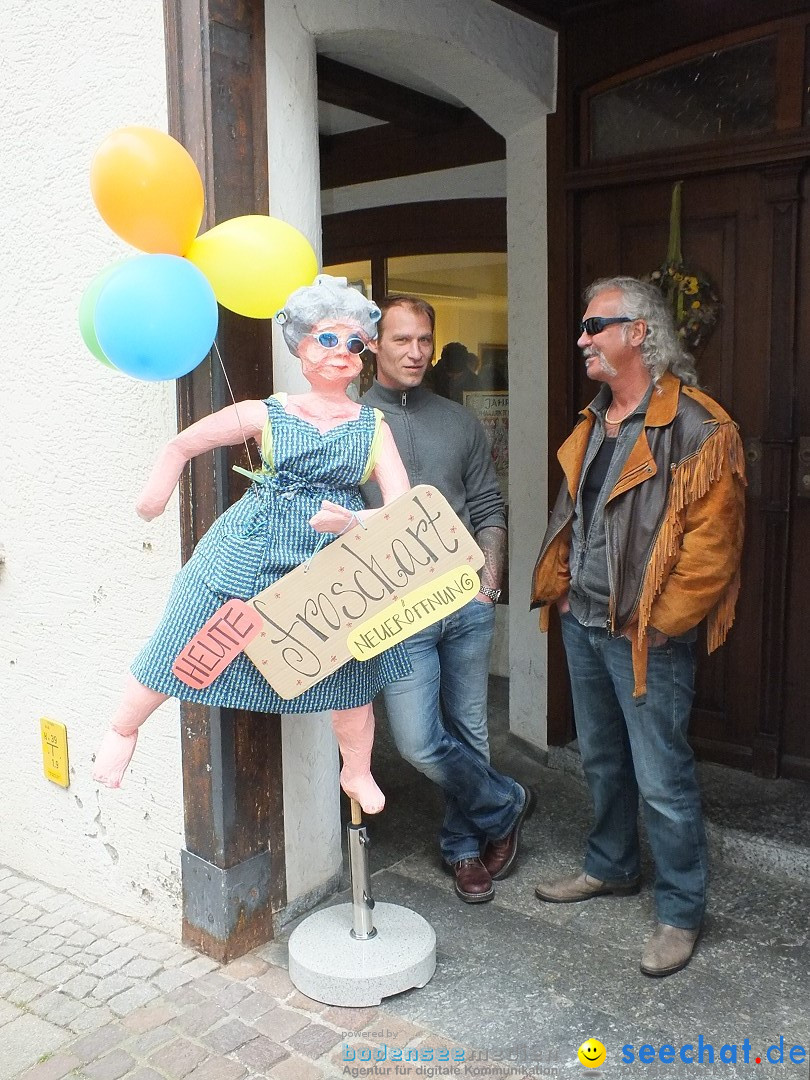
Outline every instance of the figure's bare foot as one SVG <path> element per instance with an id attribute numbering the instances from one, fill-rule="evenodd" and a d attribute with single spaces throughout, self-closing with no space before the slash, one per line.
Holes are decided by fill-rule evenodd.
<path id="1" fill-rule="evenodd" d="M 383 810 L 385 803 L 385 797 L 369 772 L 364 774 L 352 776 L 347 776 L 347 771 L 345 765 L 340 774 L 340 783 L 345 794 L 359 803 L 364 813 L 369 814 L 377 814 Z"/>
<path id="2" fill-rule="evenodd" d="M 130 734 L 121 734 L 113 728 L 108 729 L 96 754 L 92 777 L 96 781 L 110 788 L 119 788 L 123 777 L 133 755 L 137 741 L 137 731 Z"/>

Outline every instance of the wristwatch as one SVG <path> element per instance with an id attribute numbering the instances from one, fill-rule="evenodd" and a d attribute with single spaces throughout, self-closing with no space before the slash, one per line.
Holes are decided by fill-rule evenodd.
<path id="1" fill-rule="evenodd" d="M 502 591 L 500 588 L 496 589 L 481 585 L 478 591 L 493 601 L 493 603 L 497 603 Z"/>

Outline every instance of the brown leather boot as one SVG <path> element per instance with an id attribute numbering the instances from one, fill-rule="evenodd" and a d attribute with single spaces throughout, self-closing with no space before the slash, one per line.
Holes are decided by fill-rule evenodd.
<path id="1" fill-rule="evenodd" d="M 579 875 L 557 880 L 549 883 L 542 883 L 535 888 L 535 894 L 539 900 L 552 903 L 572 903 L 584 901 L 595 897 L 608 895 L 625 896 L 637 894 L 640 888 L 638 879 L 620 883 L 603 881 L 584 873 Z"/>
<path id="2" fill-rule="evenodd" d="M 536 805 L 536 796 L 531 789 L 525 788 L 525 797 L 523 806 L 512 830 L 507 836 L 498 841 L 488 841 L 480 858 L 490 875 L 493 881 L 504 879 L 509 875 L 514 867 L 517 856 L 521 830 L 524 823 L 532 814 Z"/>
<path id="3" fill-rule="evenodd" d="M 461 860 L 449 867 L 455 878 L 455 893 L 466 903 L 481 903 L 492 899 L 495 891 L 490 875 L 483 864 L 480 858 L 469 858 Z"/>
<path id="4" fill-rule="evenodd" d="M 674 973 L 684 968 L 690 962 L 701 928 L 692 929 L 675 927 L 667 924 L 658 923 L 653 934 L 644 947 L 640 967 L 642 973 L 651 977 L 663 977 Z"/>

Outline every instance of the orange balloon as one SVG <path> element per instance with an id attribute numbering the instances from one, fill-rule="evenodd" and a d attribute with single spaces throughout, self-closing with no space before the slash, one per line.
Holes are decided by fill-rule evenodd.
<path id="1" fill-rule="evenodd" d="M 119 129 L 105 139 L 92 159 L 90 180 L 93 199 L 103 219 L 121 237 L 144 252 L 184 255 L 197 234 L 202 220 L 204 201 L 203 182 L 194 161 L 182 145 L 166 133 L 146 127 L 132 126 Z"/>

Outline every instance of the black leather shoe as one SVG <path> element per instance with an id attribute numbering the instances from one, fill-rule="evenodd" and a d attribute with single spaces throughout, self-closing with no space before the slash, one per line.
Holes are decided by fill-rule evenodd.
<path id="1" fill-rule="evenodd" d="M 491 900 L 494 896 L 495 890 L 489 873 L 483 864 L 480 858 L 468 858 L 451 865 L 445 864 L 448 870 L 453 873 L 455 880 L 455 891 L 461 900 L 467 903 L 479 903 Z"/>
<path id="2" fill-rule="evenodd" d="M 523 806 L 513 829 L 507 836 L 498 841 L 488 841 L 480 860 L 488 871 L 493 881 L 501 880 L 507 877 L 514 867 L 517 854 L 521 829 L 524 823 L 532 814 L 536 805 L 536 796 L 530 788 L 525 788 L 526 797 Z"/>

